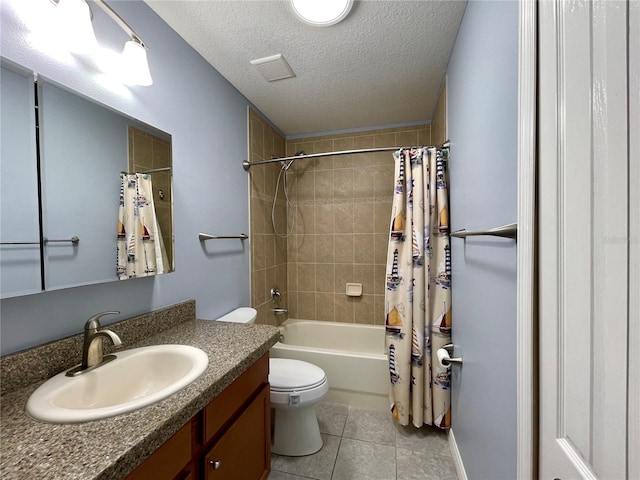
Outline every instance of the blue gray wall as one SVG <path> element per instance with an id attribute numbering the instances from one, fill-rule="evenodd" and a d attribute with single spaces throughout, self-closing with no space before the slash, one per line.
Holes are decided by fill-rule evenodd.
<path id="1" fill-rule="evenodd" d="M 515 222 L 517 209 L 517 96 L 518 46 L 518 4 L 514 1 L 472 1 L 468 3 L 448 68 L 448 133 L 452 143 L 450 166 L 452 229 L 479 230 Z M 453 431 L 469 479 L 510 480 L 516 478 L 516 243 L 511 240 L 486 237 L 465 240 L 452 239 L 453 311 L 454 318 L 453 343 L 465 361 L 462 369 L 453 369 Z"/>
<path id="2" fill-rule="evenodd" d="M 151 87 L 125 87 L 111 80 L 80 60 L 62 52 L 46 51 L 47 41 L 34 44 L 34 38 L 11 13 L 8 4 L 30 3 L 29 9 L 36 10 L 35 2 L 3 1 L 0 28 L 2 32 L 1 53 L 5 58 L 34 70 L 57 82 L 171 134 L 173 142 L 175 240 L 175 273 L 158 276 L 48 292 L 3 300 L 1 304 L 1 353 L 6 354 L 81 331 L 85 321 L 91 314 L 106 310 L 120 310 L 123 314 L 108 321 L 128 317 L 192 298 L 196 299 L 197 315 L 201 318 L 214 318 L 250 301 L 249 244 L 238 241 L 199 243 L 198 233 L 235 234 L 249 231 L 247 175 L 240 165 L 247 154 L 247 100 L 205 61 L 141 1 L 108 2 L 150 46 L 149 61 L 154 83 Z M 120 51 L 126 38 L 122 31 L 94 7 L 94 26 L 99 43 Z"/>

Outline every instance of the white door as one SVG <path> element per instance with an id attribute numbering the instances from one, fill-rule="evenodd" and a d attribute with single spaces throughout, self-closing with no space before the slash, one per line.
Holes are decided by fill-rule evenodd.
<path id="1" fill-rule="evenodd" d="M 638 338 L 638 277 L 638 141 L 638 18 L 638 1 L 589 1 L 557 0 L 539 2 L 539 182 L 538 193 L 539 257 L 539 479 L 632 479 L 637 478 L 638 436 Z"/>

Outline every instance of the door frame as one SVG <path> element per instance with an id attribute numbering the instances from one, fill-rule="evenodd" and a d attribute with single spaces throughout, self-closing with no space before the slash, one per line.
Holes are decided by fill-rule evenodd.
<path id="1" fill-rule="evenodd" d="M 535 0 L 520 0 L 519 8 L 518 120 L 517 189 L 518 193 L 517 210 L 518 235 L 517 260 L 517 398 L 517 479 L 536 479 L 538 458 L 537 435 L 538 430 L 537 413 L 537 379 L 536 260 L 536 138 L 537 104 L 537 5 Z"/>

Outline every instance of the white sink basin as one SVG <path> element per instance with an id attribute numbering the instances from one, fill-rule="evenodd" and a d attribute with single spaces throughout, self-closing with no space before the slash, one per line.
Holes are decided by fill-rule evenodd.
<path id="1" fill-rule="evenodd" d="M 71 377 L 65 375 L 66 371 L 54 376 L 39 387 L 30 397 L 27 403 L 27 412 L 36 419 L 53 423 L 77 423 L 110 417 L 135 410 L 163 399 L 185 387 L 197 378 L 208 366 L 208 355 L 198 348 L 182 345 L 158 345 L 132 349 L 116 353 L 116 359 L 82 375 Z"/>

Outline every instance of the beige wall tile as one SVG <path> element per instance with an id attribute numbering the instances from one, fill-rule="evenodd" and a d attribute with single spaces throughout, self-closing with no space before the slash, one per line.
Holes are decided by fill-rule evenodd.
<path id="1" fill-rule="evenodd" d="M 253 255 L 253 268 L 257 270 L 266 268 L 265 242 L 264 235 L 258 234 L 253 236 L 253 247 L 252 251 Z"/>
<path id="2" fill-rule="evenodd" d="M 296 195 L 297 201 L 314 200 L 315 184 L 315 172 L 312 170 L 307 170 L 302 172 L 298 171 L 297 180 L 297 193 Z"/>
<path id="3" fill-rule="evenodd" d="M 330 172 L 332 175 L 332 182 L 335 186 L 334 198 L 338 201 L 353 198 L 354 190 L 354 170 L 350 168 L 341 169 Z"/>
<path id="4" fill-rule="evenodd" d="M 375 264 L 386 264 L 388 244 L 388 234 L 374 234 L 374 258 Z"/>
<path id="5" fill-rule="evenodd" d="M 316 320 L 316 294 L 313 292 L 298 292 L 298 297 L 297 314 L 298 318 Z"/>
<path id="6" fill-rule="evenodd" d="M 314 205 L 299 205 L 295 207 L 296 215 L 296 221 L 295 232 L 300 235 L 307 234 L 315 234 L 315 209 Z"/>
<path id="7" fill-rule="evenodd" d="M 354 171 L 353 190 L 353 195 L 354 199 L 374 199 L 374 175 L 375 173 L 372 167 L 364 168 L 360 168 L 356 167 Z"/>
<path id="8" fill-rule="evenodd" d="M 354 302 L 351 297 L 347 297 L 344 293 L 340 294 L 334 294 L 335 316 L 335 321 L 340 322 L 350 323 L 354 323 L 355 313 Z"/>
<path id="9" fill-rule="evenodd" d="M 316 201 L 330 201 L 334 199 L 334 174 L 333 170 L 321 170 L 315 172 L 315 184 L 314 188 Z"/>
<path id="10" fill-rule="evenodd" d="M 316 263 L 334 263 L 335 259 L 334 236 L 332 235 L 316 235 Z"/>
<path id="11" fill-rule="evenodd" d="M 376 166 L 374 169 L 374 190 L 375 198 L 391 198 L 393 194 L 394 178 L 394 167 L 390 165 L 383 166 Z"/>
<path id="12" fill-rule="evenodd" d="M 298 297 L 297 292 L 288 291 L 287 302 L 288 314 L 289 318 L 303 318 L 299 314 L 297 307 L 298 303 Z"/>
<path id="13" fill-rule="evenodd" d="M 334 293 L 334 288 L 335 264 L 316 264 L 316 283 L 315 288 L 317 292 L 325 292 Z"/>
<path id="14" fill-rule="evenodd" d="M 277 320 L 270 310 L 272 301 L 268 298 L 269 290 L 276 282 L 282 292 L 286 292 L 288 276 L 286 263 L 288 258 L 287 241 L 276 237 L 271 221 L 271 204 L 280 168 L 278 164 L 253 167 L 250 171 L 250 184 L 251 200 L 250 204 L 251 234 L 250 244 L 252 259 L 252 303 L 258 310 L 258 321 L 262 323 L 275 324 Z M 285 141 L 251 109 L 249 115 L 249 158 L 253 161 L 261 160 L 285 151 Z M 281 232 L 286 230 L 286 211 L 282 199 L 283 195 L 281 187 L 278 193 L 280 198 L 276 210 L 276 226 Z M 295 249 L 297 245 L 293 241 L 290 246 Z"/>
<path id="15" fill-rule="evenodd" d="M 374 147 L 382 147 L 397 146 L 396 142 L 395 133 L 381 133 L 374 136 Z"/>
<path id="16" fill-rule="evenodd" d="M 415 131 L 405 131 L 396 133 L 396 145 L 404 147 L 418 146 L 418 132 L 414 130 Z"/>
<path id="17" fill-rule="evenodd" d="M 329 139 L 314 141 L 314 153 L 322 153 L 331 152 L 335 150 L 334 145 L 334 140 L 331 138 L 327 138 Z"/>
<path id="18" fill-rule="evenodd" d="M 296 302 L 297 317 L 305 318 L 382 324 L 384 319 L 384 296 L 388 231 L 391 213 L 394 162 L 392 152 L 329 157 L 296 163 L 294 185 L 289 189 L 293 201 L 299 208 L 298 219 L 300 223 L 295 235 L 287 240 L 287 281 L 291 295 L 289 303 Z M 416 145 L 431 135 L 430 127 L 420 125 L 305 139 L 285 143 L 286 154 L 291 155 L 300 150 L 310 153 L 366 148 Z M 364 296 L 356 299 L 345 297 L 346 282 L 363 283 Z M 332 303 L 325 297 L 335 292 Z M 276 248 L 276 262 L 280 261 Z M 266 177 L 266 184 L 272 180 Z"/>
<path id="19" fill-rule="evenodd" d="M 352 264 L 354 260 L 354 248 L 353 244 L 354 238 L 353 234 L 335 234 L 335 259 L 336 263 L 348 263 Z"/>
<path id="20" fill-rule="evenodd" d="M 260 305 L 267 301 L 266 292 L 266 269 L 261 269 L 253 271 L 254 283 L 254 289 L 253 293 L 255 298 L 255 306 Z"/>
<path id="21" fill-rule="evenodd" d="M 276 251 L 276 265 L 281 265 L 287 263 L 287 239 L 279 237 L 275 237 Z"/>
<path id="22" fill-rule="evenodd" d="M 323 321 L 334 321 L 335 317 L 334 293 L 316 293 L 316 319 Z"/>
<path id="23" fill-rule="evenodd" d="M 298 263 L 298 292 L 316 292 L 316 264 L 310 263 Z"/>
<path id="24" fill-rule="evenodd" d="M 275 266 L 276 262 L 275 261 L 275 235 L 264 235 L 264 245 L 265 263 L 265 267 L 267 268 Z"/>
<path id="25" fill-rule="evenodd" d="M 334 291 L 336 294 L 340 294 L 345 295 L 346 289 L 346 283 L 352 283 L 354 278 L 354 266 L 351 262 L 347 264 L 335 264 L 335 276 Z"/>
<path id="26" fill-rule="evenodd" d="M 316 235 L 299 235 L 300 242 L 298 248 L 298 261 L 303 262 L 312 263 L 316 262 Z"/>
<path id="27" fill-rule="evenodd" d="M 317 234 L 332 234 L 335 232 L 334 221 L 334 205 L 316 205 L 315 230 Z"/>
<path id="28" fill-rule="evenodd" d="M 418 131 L 418 144 L 423 145 L 432 145 L 431 133 L 431 129 L 429 128 L 425 130 Z"/>
<path id="29" fill-rule="evenodd" d="M 386 264 L 375 264 L 374 267 L 374 295 L 380 295 L 384 296 L 385 292 L 386 284 Z"/>
<path id="30" fill-rule="evenodd" d="M 355 298 L 354 307 L 354 319 L 355 323 L 368 324 L 374 324 L 374 295 L 363 295 L 363 296 Z"/>
<path id="31" fill-rule="evenodd" d="M 287 262 L 287 285 L 289 291 L 298 291 L 298 281 L 297 268 L 298 264 L 293 262 Z"/>
<path id="32" fill-rule="evenodd" d="M 366 203 L 357 203 L 353 205 L 353 233 L 374 233 L 374 202 L 368 202 Z"/>
<path id="33" fill-rule="evenodd" d="M 283 295 L 287 292 L 288 284 L 287 277 L 288 279 L 287 270 L 287 263 L 276 266 L 276 279 L 275 284 Z M 286 303 L 283 304 L 286 305 Z"/>
<path id="34" fill-rule="evenodd" d="M 363 292 L 364 295 L 374 295 L 374 264 L 355 264 L 354 267 L 354 277 L 355 283 L 359 283 L 362 284 Z"/>
<path id="35" fill-rule="evenodd" d="M 288 262 L 297 262 L 299 258 L 298 255 L 298 244 L 301 240 L 302 236 L 293 234 L 287 240 L 287 258 Z"/>
<path id="36" fill-rule="evenodd" d="M 266 269 L 265 274 L 265 296 L 267 302 L 271 302 L 270 293 L 271 289 L 277 285 L 276 277 L 277 279 L 277 267 L 273 266 L 275 267 L 270 267 Z"/>
<path id="37" fill-rule="evenodd" d="M 265 159 L 264 154 L 264 126 L 262 122 L 255 117 L 250 123 L 250 148 L 252 153 L 256 155 L 262 159 Z"/>
<path id="38" fill-rule="evenodd" d="M 334 207 L 334 211 L 335 233 L 338 234 L 349 233 L 353 233 L 354 227 L 354 219 L 353 204 L 336 204 Z"/>
<path id="39" fill-rule="evenodd" d="M 388 233 L 390 228 L 391 220 L 392 201 L 387 201 L 383 202 L 376 202 L 374 205 L 374 232 L 382 234 L 383 233 Z"/>
<path id="40" fill-rule="evenodd" d="M 374 249 L 374 234 L 354 234 L 354 264 L 373 264 L 375 260 Z"/>
<path id="41" fill-rule="evenodd" d="M 385 299 L 384 295 L 374 295 L 374 308 L 373 317 L 375 325 L 385 325 L 385 310 L 384 299 Z"/>

